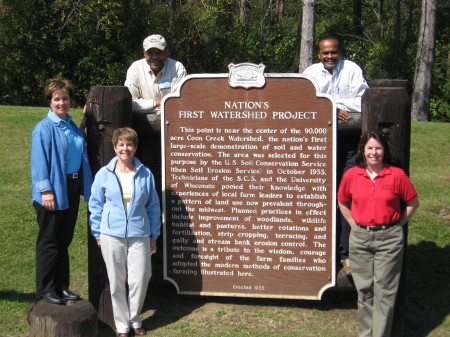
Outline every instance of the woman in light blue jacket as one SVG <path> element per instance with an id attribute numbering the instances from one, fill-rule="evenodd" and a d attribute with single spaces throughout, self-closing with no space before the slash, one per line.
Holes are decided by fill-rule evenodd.
<path id="1" fill-rule="evenodd" d="M 156 246 L 156 240 L 160 233 L 160 205 L 155 186 L 153 175 L 135 156 L 138 140 L 136 132 L 130 128 L 119 128 L 113 134 L 112 141 L 116 155 L 107 165 L 99 170 L 95 177 L 89 201 L 90 221 L 91 232 L 101 249 L 106 266 L 110 285 L 113 311 L 118 337 L 127 337 L 131 328 L 136 336 L 146 335 L 139 316 L 142 308 L 151 274 L 151 252 Z M 127 295 L 127 283 L 129 289 Z"/>

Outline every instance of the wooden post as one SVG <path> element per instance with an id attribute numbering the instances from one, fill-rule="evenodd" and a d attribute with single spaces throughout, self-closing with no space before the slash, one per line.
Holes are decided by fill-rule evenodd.
<path id="1" fill-rule="evenodd" d="M 131 95 L 127 87 L 113 86 L 109 87 L 95 86 L 90 88 L 89 94 L 87 100 L 87 141 L 89 157 L 92 173 L 95 175 L 99 169 L 107 164 L 115 155 L 111 141 L 113 132 L 115 129 L 126 126 L 131 126 Z M 91 234 L 88 225 L 88 268 L 89 290 L 89 300 L 97 310 L 99 320 L 114 329 L 114 325 L 108 279 L 106 269 L 101 252 L 95 240 Z"/>
<path id="2" fill-rule="evenodd" d="M 409 174 L 410 142 L 411 117 L 410 114 L 410 100 L 406 90 L 407 80 L 377 80 L 374 87 L 371 82 L 371 87 L 365 91 L 362 100 L 362 127 L 362 133 L 371 130 L 380 130 L 389 135 L 396 154 L 400 161 L 399 165 Z"/>
<path id="3" fill-rule="evenodd" d="M 97 312 L 91 303 L 87 300 L 73 301 L 67 301 L 67 305 L 57 305 L 48 303 L 44 299 L 30 304 L 27 310 L 27 317 L 30 327 L 30 337 L 97 337 L 98 325 Z"/>
<path id="4" fill-rule="evenodd" d="M 411 125 L 410 100 L 407 93 L 407 80 L 377 80 L 372 83 L 370 88 L 366 90 L 362 98 L 362 133 L 371 130 L 381 130 L 389 136 L 399 161 L 399 166 L 409 175 L 410 145 Z M 408 228 L 408 224 L 404 225 L 405 247 L 402 270 L 395 309 L 393 326 L 391 336 L 396 337 L 403 336 L 406 317 L 406 255 Z"/>
<path id="5" fill-rule="evenodd" d="M 162 205 L 162 173 L 161 169 L 162 165 L 161 152 L 161 115 L 153 113 L 144 114 L 132 113 L 132 126 L 137 132 L 139 141 L 136 156 L 146 167 L 150 169 L 154 177 L 155 187 L 159 197 L 160 202 Z M 164 283 L 163 276 L 163 245 L 162 236 L 161 234 L 157 241 L 157 250 L 155 254 L 152 254 L 152 275 L 151 282 L 156 283 Z"/>

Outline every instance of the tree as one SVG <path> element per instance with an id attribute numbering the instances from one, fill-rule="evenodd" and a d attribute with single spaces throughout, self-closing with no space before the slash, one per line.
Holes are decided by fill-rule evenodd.
<path id="1" fill-rule="evenodd" d="M 362 11 L 362 0 L 354 0 L 352 1 L 353 5 L 353 31 L 356 36 L 361 36 L 363 32 L 363 27 L 361 23 Z"/>
<path id="2" fill-rule="evenodd" d="M 43 105 L 42 88 L 49 77 L 59 76 L 71 79 L 76 88 L 75 104 L 83 104 L 90 87 L 102 85 L 123 85 L 126 71 L 131 63 L 142 56 L 142 39 L 153 33 L 163 34 L 169 42 L 171 57 L 184 63 L 189 73 L 220 73 L 226 71 L 229 63 L 246 62 L 266 64 L 265 72 L 298 72 L 310 65 L 315 59 L 315 37 L 331 35 L 340 37 L 344 57 L 353 60 L 362 67 L 368 80 L 388 78 L 407 79 L 413 85 L 420 20 L 420 2 L 416 0 L 219 0 L 212 1 L 179 0 L 0 0 L 0 53 L 2 57 L 0 64 L 0 104 Z M 436 47 L 434 53 L 432 83 L 430 91 L 430 116 L 431 120 L 450 121 L 450 81 L 446 75 L 450 50 L 448 15 L 450 8 L 450 2 L 440 1 L 436 17 Z"/>
<path id="3" fill-rule="evenodd" d="M 430 93 L 433 61 L 434 57 L 435 35 L 437 4 L 437 0 L 422 0 L 422 12 L 416 60 L 416 66 L 413 84 L 414 88 L 412 98 L 412 121 L 429 121 L 430 117 Z"/>
<path id="4" fill-rule="evenodd" d="M 314 11 L 315 0 L 302 0 L 302 19 L 301 38 L 300 49 L 299 72 L 302 73 L 313 61 L 313 55 L 314 33 L 315 28 Z"/>
<path id="5" fill-rule="evenodd" d="M 239 19 L 242 25 L 243 24 L 245 23 L 246 11 L 246 0 L 239 0 Z"/>

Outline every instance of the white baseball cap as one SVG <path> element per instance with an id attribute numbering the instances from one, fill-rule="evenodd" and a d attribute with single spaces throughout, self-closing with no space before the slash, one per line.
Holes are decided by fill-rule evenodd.
<path id="1" fill-rule="evenodd" d="M 166 40 L 163 36 L 156 34 L 152 35 L 151 35 L 144 39 L 143 44 L 144 51 L 146 51 L 152 48 L 156 48 L 164 51 L 167 46 Z"/>

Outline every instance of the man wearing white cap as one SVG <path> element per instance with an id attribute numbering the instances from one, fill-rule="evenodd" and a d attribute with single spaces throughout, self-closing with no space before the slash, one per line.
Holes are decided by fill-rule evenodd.
<path id="1" fill-rule="evenodd" d="M 125 84 L 129 89 L 132 95 L 132 110 L 136 113 L 160 113 L 160 106 L 162 98 L 167 94 L 174 92 L 181 79 L 187 74 L 183 64 L 168 57 L 169 52 L 165 38 L 157 34 L 147 36 L 143 42 L 144 58 L 134 62 L 128 69 Z"/>
<path id="2" fill-rule="evenodd" d="M 136 61 L 129 67 L 124 85 L 129 88 L 132 98 L 132 118 L 133 128 L 138 132 L 139 138 L 139 146 L 136 154 L 140 159 L 152 172 L 155 178 L 155 182 L 158 193 L 162 190 L 161 174 L 161 102 L 164 96 L 175 91 L 183 77 L 186 77 L 186 71 L 182 63 L 169 58 L 169 50 L 165 38 L 157 34 L 153 34 L 144 39 L 143 46 L 144 58 Z"/>

